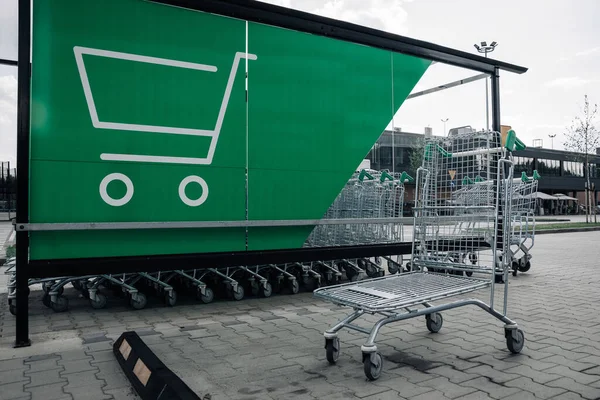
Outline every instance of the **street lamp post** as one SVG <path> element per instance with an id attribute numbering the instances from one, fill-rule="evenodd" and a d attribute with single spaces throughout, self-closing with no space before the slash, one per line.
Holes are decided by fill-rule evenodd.
<path id="1" fill-rule="evenodd" d="M 556 138 L 556 134 L 550 134 L 548 135 L 551 140 L 551 147 L 553 150 L 553 140 L 555 136 Z"/>
<path id="2" fill-rule="evenodd" d="M 450 119 L 448 118 L 444 118 L 446 119 L 441 119 L 442 123 L 443 121 L 444 127 L 444 135 L 448 134 L 447 133 L 446 128 L 446 122 Z"/>
<path id="3" fill-rule="evenodd" d="M 486 58 L 488 54 L 495 50 L 495 49 L 498 44 L 495 40 L 489 45 L 484 41 L 479 45 L 474 43 L 474 46 L 478 52 L 484 54 Z M 488 91 L 488 78 L 486 78 L 486 127 L 489 131 L 489 103 L 488 96 L 489 98 Z"/>

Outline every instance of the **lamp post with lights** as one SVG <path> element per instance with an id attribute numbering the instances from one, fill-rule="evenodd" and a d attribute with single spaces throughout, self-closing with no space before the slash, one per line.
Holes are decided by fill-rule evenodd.
<path id="1" fill-rule="evenodd" d="M 548 134 L 548 135 L 551 140 L 551 147 L 553 150 L 553 140 L 555 136 L 556 138 L 556 134 Z"/>
<path id="2" fill-rule="evenodd" d="M 481 45 L 475 44 L 474 45 L 478 52 L 484 54 L 487 59 L 487 54 L 493 52 L 498 44 L 496 41 L 494 41 L 488 45 L 484 40 L 479 44 Z M 488 78 L 486 78 L 486 129 L 490 130 L 489 129 L 489 115 L 488 84 Z"/>
<path id="3" fill-rule="evenodd" d="M 443 121 L 444 130 L 443 134 L 445 135 L 447 134 L 446 127 L 446 122 L 450 119 L 448 118 L 444 118 L 446 119 L 441 119 L 442 123 Z"/>

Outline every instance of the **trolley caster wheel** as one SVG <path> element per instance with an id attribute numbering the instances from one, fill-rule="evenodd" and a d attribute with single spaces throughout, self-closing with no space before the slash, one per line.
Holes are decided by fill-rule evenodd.
<path id="1" fill-rule="evenodd" d="M 171 292 L 165 292 L 164 297 L 165 302 L 167 306 L 171 307 L 175 306 L 175 305 L 177 301 L 177 293 L 173 290 L 169 291 Z"/>
<path id="2" fill-rule="evenodd" d="M 267 282 L 264 286 L 261 286 L 260 291 L 261 298 L 262 297 L 267 298 L 271 296 L 273 292 L 272 286 L 271 284 Z"/>
<path id="3" fill-rule="evenodd" d="M 391 274 L 395 274 L 399 272 L 399 268 L 396 264 L 390 263 L 388 265 L 388 272 Z"/>
<path id="4" fill-rule="evenodd" d="M 205 292 L 203 295 L 201 291 L 197 291 L 197 298 L 205 304 L 207 304 L 211 303 L 214 299 L 214 293 L 212 289 L 208 287 L 205 288 Z"/>
<path id="5" fill-rule="evenodd" d="M 426 314 L 426 325 L 428 330 L 432 333 L 437 333 L 441 330 L 443 323 L 443 318 L 441 314 L 439 313 L 434 313 L 430 314 Z"/>
<path id="6" fill-rule="evenodd" d="M 96 293 L 96 298 L 95 300 L 89 299 L 90 304 L 93 309 L 102 309 L 106 307 L 107 302 L 107 298 L 104 294 L 100 293 Z"/>
<path id="7" fill-rule="evenodd" d="M 89 290 L 87 288 L 83 287 L 82 288 L 80 292 L 81 294 L 84 298 L 89 300 L 90 298 Z"/>
<path id="8" fill-rule="evenodd" d="M 75 290 L 80 291 L 82 290 L 82 284 L 81 282 L 76 280 L 77 281 L 72 281 L 71 284 Z"/>
<path id="9" fill-rule="evenodd" d="M 138 292 L 137 294 L 137 298 L 131 297 L 130 300 L 130 304 L 134 309 L 139 310 L 145 308 L 147 301 L 145 294 Z"/>
<path id="10" fill-rule="evenodd" d="M 471 271 L 467 271 L 465 272 L 467 277 L 471 277 L 473 274 L 473 272 Z"/>
<path id="11" fill-rule="evenodd" d="M 412 264 L 410 261 L 406 263 L 405 267 L 408 272 L 410 272 L 412 269 Z"/>
<path id="12" fill-rule="evenodd" d="M 524 266 L 521 267 L 520 265 L 518 268 L 519 272 L 526 272 L 530 270 L 531 266 L 531 262 L 529 261 L 527 261 Z"/>
<path id="13" fill-rule="evenodd" d="M 42 297 L 42 302 L 47 308 L 51 308 L 51 304 L 50 297 L 48 294 L 44 294 Z"/>
<path id="14" fill-rule="evenodd" d="M 48 282 L 43 282 L 42 285 L 42 289 L 45 294 L 48 294 L 50 292 L 51 286 Z"/>
<path id="15" fill-rule="evenodd" d="M 377 380 L 381 375 L 383 364 L 383 359 L 380 353 L 376 352 L 371 353 L 363 353 L 364 372 L 367 378 L 371 381 Z"/>
<path id="16" fill-rule="evenodd" d="M 236 289 L 234 290 L 232 289 L 231 291 L 231 295 L 235 301 L 240 301 L 244 298 L 245 292 L 243 286 L 238 284 Z"/>
<path id="17" fill-rule="evenodd" d="M 336 363 L 339 358 L 340 352 L 340 341 L 338 337 L 330 339 L 326 339 L 326 346 L 325 344 L 326 352 L 326 357 L 328 362 L 332 365 Z"/>
<path id="18" fill-rule="evenodd" d="M 513 269 L 512 272 L 512 276 L 515 277 L 517 276 L 518 272 L 518 270 L 517 269 Z"/>
<path id="19" fill-rule="evenodd" d="M 298 281 L 295 279 L 291 281 L 290 285 L 290 289 L 292 294 L 296 294 L 298 293 L 300 288 L 299 285 Z"/>
<path id="20" fill-rule="evenodd" d="M 68 299 L 65 297 L 61 296 L 57 296 L 56 301 L 57 302 L 50 302 L 51 307 L 54 312 L 64 312 L 68 310 Z"/>
<path id="21" fill-rule="evenodd" d="M 9 307 L 9 312 L 14 316 L 18 315 L 17 314 L 17 309 L 16 305 L 12 304 L 10 304 Z"/>
<path id="22" fill-rule="evenodd" d="M 369 278 L 374 278 L 379 277 L 379 269 L 376 268 L 371 265 L 368 265 L 365 270 L 366 273 Z"/>
<path id="23" fill-rule="evenodd" d="M 524 346 L 525 339 L 524 336 L 524 332 L 520 329 L 516 329 L 516 334 L 514 337 L 512 330 L 505 330 L 506 341 L 508 349 L 511 353 L 516 354 L 520 353 Z"/>

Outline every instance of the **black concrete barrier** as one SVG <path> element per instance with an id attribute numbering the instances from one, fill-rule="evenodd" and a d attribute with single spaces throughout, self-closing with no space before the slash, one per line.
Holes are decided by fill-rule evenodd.
<path id="1" fill-rule="evenodd" d="M 201 400 L 201 398 L 195 393 L 176 375 L 169 369 L 162 362 L 142 340 L 135 331 L 130 331 L 122 334 L 115 342 L 113 346 L 114 353 L 119 363 L 125 374 L 140 397 L 144 400 Z"/>

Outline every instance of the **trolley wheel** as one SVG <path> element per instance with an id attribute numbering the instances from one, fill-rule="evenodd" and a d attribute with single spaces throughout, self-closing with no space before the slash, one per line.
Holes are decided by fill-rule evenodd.
<path id="1" fill-rule="evenodd" d="M 42 289 L 44 293 L 48 294 L 50 291 L 52 285 L 51 285 L 47 282 L 43 282 L 42 285 Z"/>
<path id="2" fill-rule="evenodd" d="M 383 364 L 383 359 L 380 353 L 376 352 L 371 353 L 363 353 L 364 372 L 367 378 L 371 381 L 377 380 L 381 375 Z"/>
<path id="3" fill-rule="evenodd" d="M 56 301 L 57 302 L 50 302 L 51 309 L 55 312 L 64 312 L 68 310 L 68 303 L 69 303 L 67 298 L 63 296 L 57 296 Z"/>
<path id="4" fill-rule="evenodd" d="M 336 363 L 339 358 L 340 352 L 340 341 L 338 337 L 337 337 L 330 339 L 326 339 L 326 346 L 325 344 L 326 352 L 326 357 L 328 361 L 332 365 Z"/>
<path id="5" fill-rule="evenodd" d="M 471 253 L 469 254 L 469 258 L 470 262 L 474 265 L 477 264 L 478 260 L 478 258 L 476 254 L 475 253 Z"/>
<path id="6" fill-rule="evenodd" d="M 207 287 L 205 288 L 205 292 L 203 295 L 200 289 L 197 293 L 197 298 L 201 301 L 206 304 L 211 303 L 214 299 L 214 292 L 211 288 Z"/>
<path id="7" fill-rule="evenodd" d="M 410 261 L 406 263 L 405 267 L 408 272 L 410 272 L 412 269 L 412 264 Z"/>
<path id="8" fill-rule="evenodd" d="M 520 329 L 516 329 L 516 339 L 512 334 L 511 330 L 505 330 L 506 341 L 508 349 L 511 353 L 516 354 L 520 353 L 524 346 L 525 339 L 524 336 L 524 332 Z"/>
<path id="9" fill-rule="evenodd" d="M 267 282 L 263 287 L 262 284 L 259 292 L 260 292 L 261 297 L 263 297 L 267 298 L 271 296 L 273 292 L 272 286 L 271 284 Z"/>
<path id="10" fill-rule="evenodd" d="M 290 289 L 293 295 L 298 293 L 300 288 L 297 279 L 293 279 L 290 284 Z"/>
<path id="11" fill-rule="evenodd" d="M 82 285 L 81 281 L 75 280 L 73 281 L 71 281 L 71 285 L 77 290 L 80 291 L 82 290 Z"/>
<path id="12" fill-rule="evenodd" d="M 17 308 L 15 304 L 10 304 L 9 307 L 9 312 L 14 316 L 18 315 L 17 314 Z"/>
<path id="13" fill-rule="evenodd" d="M 42 297 L 42 302 L 46 307 L 51 308 L 50 296 L 48 294 L 44 294 Z"/>
<path id="14" fill-rule="evenodd" d="M 137 293 L 137 297 L 138 298 L 134 299 L 133 295 L 130 300 L 130 304 L 134 309 L 139 310 L 144 308 L 147 304 L 147 300 L 146 295 L 140 292 Z"/>
<path id="15" fill-rule="evenodd" d="M 515 277 L 517 276 L 518 272 L 518 270 L 517 269 L 513 269 L 512 272 L 512 276 Z"/>
<path id="16" fill-rule="evenodd" d="M 473 272 L 471 271 L 467 271 L 465 272 L 467 277 L 471 277 L 473 274 Z"/>
<path id="17" fill-rule="evenodd" d="M 439 313 L 434 313 L 430 314 L 426 314 L 426 325 L 428 330 L 433 333 L 437 333 L 441 330 L 443 323 L 443 318 L 441 314 Z"/>
<path id="18" fill-rule="evenodd" d="M 522 266 L 518 267 L 519 272 L 526 272 L 530 270 L 531 266 L 531 262 L 529 261 L 527 261 L 524 266 Z"/>
<path id="19" fill-rule="evenodd" d="M 165 292 L 164 297 L 165 302 L 167 306 L 171 307 L 175 306 L 175 305 L 177 301 L 177 294 L 175 290 L 173 290 Z"/>
<path id="20" fill-rule="evenodd" d="M 236 289 L 234 291 L 232 288 L 231 293 L 231 294 L 234 300 L 239 301 L 243 299 L 245 294 L 245 293 L 244 289 L 242 285 L 238 284 Z"/>
<path id="21" fill-rule="evenodd" d="M 106 307 L 107 302 L 107 298 L 104 294 L 96 292 L 96 299 L 94 300 L 90 298 L 89 300 L 90 304 L 93 309 L 102 309 Z"/>
<path id="22" fill-rule="evenodd" d="M 371 278 L 375 278 L 379 276 L 379 269 L 370 264 L 368 264 L 365 269 L 365 271 L 368 277 Z"/>
<path id="23" fill-rule="evenodd" d="M 395 274 L 399 272 L 399 268 L 396 264 L 392 263 L 389 263 L 388 266 L 388 272 L 391 274 Z"/>
<path id="24" fill-rule="evenodd" d="M 347 266 L 348 267 L 344 267 L 345 272 L 347 277 L 349 281 L 353 281 L 353 277 L 357 277 L 358 276 L 358 272 L 357 272 L 353 269 L 351 267 Z"/>

